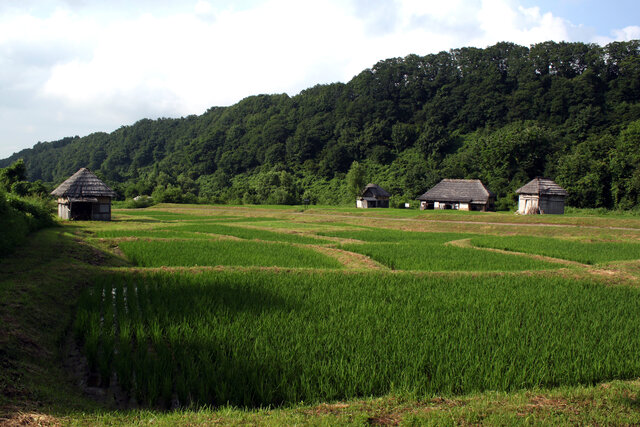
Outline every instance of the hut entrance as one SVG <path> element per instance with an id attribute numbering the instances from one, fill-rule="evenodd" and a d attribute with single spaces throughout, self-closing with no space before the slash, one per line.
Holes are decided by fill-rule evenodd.
<path id="1" fill-rule="evenodd" d="M 92 220 L 92 202 L 73 202 L 71 205 L 70 219 L 75 220 Z"/>

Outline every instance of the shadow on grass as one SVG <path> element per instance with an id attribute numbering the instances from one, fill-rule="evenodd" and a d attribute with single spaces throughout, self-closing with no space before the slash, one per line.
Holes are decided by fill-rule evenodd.
<path id="1" fill-rule="evenodd" d="M 110 267 L 122 265 L 122 260 L 74 235 L 87 230 L 82 225 L 65 223 L 60 227 L 46 229 L 32 234 L 27 242 L 0 261 L 0 322 L 2 329 L 0 336 L 0 424 L 26 413 L 46 413 L 60 418 L 79 413 L 100 415 L 112 410 L 113 406 L 85 395 L 77 381 L 65 368 L 62 347 L 74 321 L 79 297 L 86 288 L 95 284 L 97 278 L 116 274 L 131 280 L 141 277 L 142 273 L 119 272 L 110 274 Z M 258 391 L 244 386 L 248 378 L 261 378 L 268 369 L 280 370 L 276 361 L 265 357 L 256 362 L 249 351 L 229 357 L 235 346 L 221 337 L 210 341 L 186 340 L 176 341 L 166 338 L 167 349 L 180 349 L 189 355 L 179 364 L 170 366 L 171 393 L 179 395 L 181 404 L 222 404 L 228 401 L 243 406 L 255 406 L 267 401 L 276 403 L 287 400 L 286 392 L 266 385 Z M 291 304 L 265 290 L 255 289 L 248 284 L 221 283 L 202 287 L 196 274 L 183 284 L 177 276 L 176 283 L 159 290 L 153 304 L 163 301 L 180 302 L 185 309 L 171 312 L 172 323 L 176 324 L 186 317 L 195 321 L 197 316 L 213 310 L 223 311 L 232 319 L 251 313 L 296 309 Z M 216 380 L 210 383 L 199 381 L 193 391 L 184 383 L 200 376 L 203 369 L 216 369 Z M 153 395 L 143 395 L 142 404 L 151 403 Z M 158 395 L 151 409 L 157 409 L 163 395 Z M 199 312 L 191 307 L 204 300 Z M 166 377 L 166 370 L 158 368 L 158 374 Z M 156 281 L 165 279 L 157 276 Z"/>
<path id="2" fill-rule="evenodd" d="M 283 363 L 273 351 L 260 352 L 255 350 L 251 331 L 237 330 L 244 317 L 271 316 L 273 312 L 296 310 L 296 304 L 232 275 L 214 276 L 204 279 L 198 275 L 179 273 L 111 272 L 96 276 L 92 301 L 87 303 L 88 318 L 99 319 L 105 307 L 101 295 L 119 295 L 114 307 L 125 307 L 126 312 L 117 314 L 118 319 L 130 321 L 134 330 L 159 331 L 149 339 L 148 345 L 140 345 L 134 336 L 124 344 L 101 346 L 104 353 L 98 355 L 96 360 L 109 360 L 110 366 L 102 371 L 102 384 L 106 392 L 113 371 L 121 380 L 118 401 L 123 403 L 118 408 L 125 409 L 139 405 L 161 410 L 177 406 L 198 407 L 204 405 L 232 404 L 241 407 L 255 407 L 280 404 L 295 400 L 295 386 L 281 388 L 282 372 L 301 372 L 294 359 Z M 104 339 L 104 331 L 90 327 L 84 328 L 84 340 Z M 140 315 L 135 314 L 135 307 L 145 307 Z M 99 363 L 93 363 L 96 368 L 91 375 L 96 376 Z M 106 329 L 111 331 L 112 326 L 107 324 Z M 126 286 L 129 292 L 121 292 Z"/>

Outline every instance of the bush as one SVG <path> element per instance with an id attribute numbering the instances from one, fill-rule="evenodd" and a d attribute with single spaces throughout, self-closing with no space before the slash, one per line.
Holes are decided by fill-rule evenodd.
<path id="1" fill-rule="evenodd" d="M 22 198 L 11 194 L 7 195 L 4 191 L 0 189 L 0 257 L 4 256 L 11 252 L 17 246 L 23 243 L 29 233 L 42 228 L 54 225 L 55 221 L 52 215 L 52 201 L 36 198 Z"/>
<path id="2" fill-rule="evenodd" d="M 55 221 L 52 215 L 53 211 L 53 201 L 34 197 L 23 198 L 11 194 L 6 198 L 9 205 L 22 213 L 26 219 L 30 231 L 35 231 L 42 228 L 51 226 L 55 224 Z"/>
<path id="3" fill-rule="evenodd" d="M 118 207 L 130 209 L 146 208 L 155 205 L 156 203 L 152 197 L 148 196 L 139 196 L 133 199 L 128 199 L 118 204 Z"/>

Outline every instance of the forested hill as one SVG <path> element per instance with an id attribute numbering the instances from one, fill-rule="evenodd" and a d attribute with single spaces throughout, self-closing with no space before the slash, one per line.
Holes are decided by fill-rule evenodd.
<path id="1" fill-rule="evenodd" d="M 387 59 L 358 74 L 350 82 L 315 86 L 291 98 L 285 94 L 252 96 L 230 107 L 212 108 L 201 115 L 175 119 L 143 120 L 110 133 L 99 133 L 36 145 L 0 162 L 2 168 L 23 157 L 30 179 L 58 183 L 82 167 L 89 167 L 124 195 L 151 194 L 164 201 L 194 201 L 198 198 L 219 202 L 272 203 L 298 203 L 306 197 L 313 203 L 338 203 L 352 200 L 345 177 L 356 160 L 368 181 L 377 183 L 395 195 L 393 201 L 410 201 L 443 178 L 481 178 L 499 197 L 499 206 L 505 207 L 515 200 L 514 190 L 535 176 L 548 176 L 569 190 L 571 206 L 630 208 L 640 205 L 640 41 L 612 43 L 604 47 L 580 43 L 543 43 L 525 47 L 503 42 L 485 49 L 463 48 L 429 55 Z M 349 177 L 358 176 L 355 164 Z"/>

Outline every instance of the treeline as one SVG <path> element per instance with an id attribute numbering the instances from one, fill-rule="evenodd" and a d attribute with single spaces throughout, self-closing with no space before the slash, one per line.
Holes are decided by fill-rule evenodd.
<path id="1" fill-rule="evenodd" d="M 30 232 L 55 224 L 52 214 L 53 204 L 47 197 L 48 189 L 40 182 L 33 183 L 26 181 L 26 171 L 24 163 L 20 160 L 8 167 L 0 170 L 0 258 L 9 253 L 18 245 L 22 243 Z"/>
<path id="2" fill-rule="evenodd" d="M 212 108 L 202 115 L 175 119 L 143 120 L 109 134 L 100 133 L 39 144 L 0 162 L 0 167 L 24 157 L 30 178 L 58 184 L 81 167 L 89 167 L 126 198 L 146 193 L 159 201 L 193 202 L 202 201 L 245 203 L 299 203 L 306 198 L 312 203 L 354 203 L 345 178 L 355 160 L 364 169 L 367 181 L 378 183 L 393 194 L 396 202 L 412 200 L 443 178 L 481 178 L 498 196 L 498 207 L 507 208 L 515 202 L 514 190 L 536 176 L 551 177 L 568 190 L 570 206 L 629 209 L 640 205 L 640 42 L 615 42 L 603 47 L 594 44 L 546 42 L 526 47 L 504 42 L 484 49 L 462 48 L 425 56 L 412 55 L 385 60 L 355 76 L 350 82 L 315 86 L 293 97 L 285 95 L 252 96 L 228 108 Z"/>

